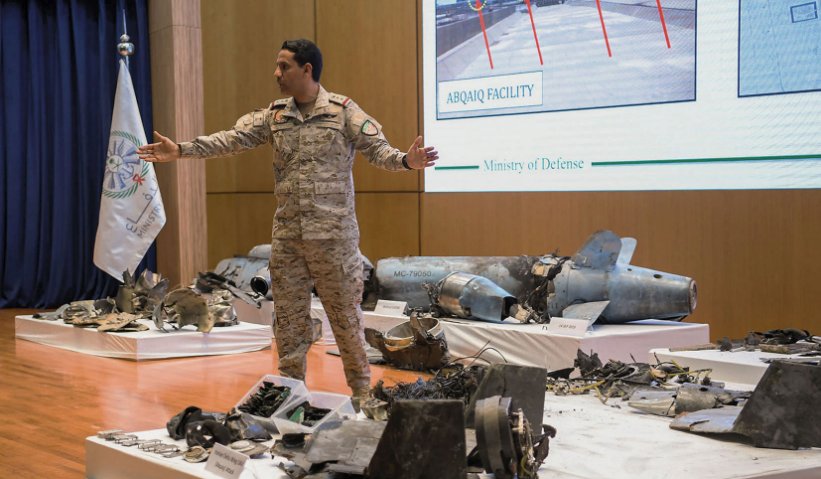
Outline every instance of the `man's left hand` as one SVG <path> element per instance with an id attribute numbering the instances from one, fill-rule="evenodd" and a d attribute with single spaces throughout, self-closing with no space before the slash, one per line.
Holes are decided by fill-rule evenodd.
<path id="1" fill-rule="evenodd" d="M 438 159 L 438 153 L 433 146 L 423 147 L 423 136 L 418 136 L 407 152 L 406 161 L 408 165 L 413 169 L 423 169 L 434 165 L 436 160 Z"/>

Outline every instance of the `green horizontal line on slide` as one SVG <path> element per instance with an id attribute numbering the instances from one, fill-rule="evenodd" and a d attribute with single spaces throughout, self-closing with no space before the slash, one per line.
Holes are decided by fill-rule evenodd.
<path id="1" fill-rule="evenodd" d="M 785 161 L 809 159 L 817 160 L 821 160 L 821 154 L 816 154 L 812 155 L 773 156 L 749 157 L 704 158 L 682 159 L 643 160 L 627 161 L 608 161 L 592 162 L 591 165 L 595 167 L 599 166 L 632 166 L 652 164 L 669 164 L 692 163 L 711 163 L 734 162 L 771 161 Z"/>
<path id="2" fill-rule="evenodd" d="M 479 169 L 479 165 L 466 165 L 462 166 L 434 166 L 435 171 L 436 170 L 468 170 Z"/>

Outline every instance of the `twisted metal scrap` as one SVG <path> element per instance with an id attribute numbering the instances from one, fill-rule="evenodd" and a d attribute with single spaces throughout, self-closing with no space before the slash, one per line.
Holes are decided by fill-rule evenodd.
<path id="1" fill-rule="evenodd" d="M 421 378 L 412 383 L 398 383 L 392 387 L 385 387 L 383 381 L 379 381 L 371 391 L 372 396 L 387 403 L 389 412 L 395 401 L 410 399 L 422 400 L 439 399 L 456 399 L 461 400 L 467 405 L 478 387 L 487 370 L 486 366 L 478 365 L 467 367 L 460 364 L 454 364 L 440 370 L 429 380 L 425 381 Z"/>
<path id="2" fill-rule="evenodd" d="M 709 385 L 711 369 L 691 370 L 674 362 L 660 362 L 654 365 L 636 362 L 628 363 L 612 360 L 604 365 L 595 353 L 588 355 L 579 349 L 573 365 L 579 369 L 580 377 L 572 379 L 548 377 L 546 389 L 558 395 L 583 394 L 593 391 L 604 404 L 612 397 L 628 399 L 637 388 L 652 386 L 663 387 L 685 383 L 691 383 Z"/>

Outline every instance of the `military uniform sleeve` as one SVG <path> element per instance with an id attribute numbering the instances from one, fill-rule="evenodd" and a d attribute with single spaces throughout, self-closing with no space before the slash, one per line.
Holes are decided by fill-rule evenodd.
<path id="1" fill-rule="evenodd" d="M 380 168 L 391 171 L 404 171 L 409 169 L 404 161 L 406 154 L 390 145 L 383 133 L 381 125 L 350 100 L 345 108 L 347 133 L 355 149 L 361 151 L 371 164 Z"/>
<path id="2" fill-rule="evenodd" d="M 201 136 L 189 142 L 179 143 L 181 157 L 190 158 L 209 158 L 235 155 L 247 150 L 254 148 L 271 141 L 271 135 L 269 121 L 270 110 L 260 109 L 245 115 L 238 120 L 233 128 L 206 136 Z"/>

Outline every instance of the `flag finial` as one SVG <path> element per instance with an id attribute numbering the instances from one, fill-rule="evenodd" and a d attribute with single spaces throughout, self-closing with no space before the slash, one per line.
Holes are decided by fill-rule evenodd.
<path id="1" fill-rule="evenodd" d="M 126 34 L 120 35 L 120 42 L 117 46 L 118 52 L 122 57 L 128 57 L 134 54 L 134 44 L 130 42 L 130 37 Z"/>
<path id="2" fill-rule="evenodd" d="M 120 42 L 117 46 L 118 53 L 128 61 L 128 57 L 132 56 L 134 53 L 134 44 L 130 42 L 130 38 L 127 33 L 127 24 L 125 12 L 124 8 L 122 12 L 123 16 L 123 27 L 124 33 L 119 37 Z"/>

